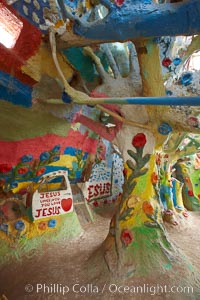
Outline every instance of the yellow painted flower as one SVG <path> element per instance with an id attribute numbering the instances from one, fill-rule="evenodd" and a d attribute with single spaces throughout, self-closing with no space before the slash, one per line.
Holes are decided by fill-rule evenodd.
<path id="1" fill-rule="evenodd" d="M 134 208 L 137 203 L 141 200 L 139 196 L 133 195 L 129 197 L 127 202 L 127 206 L 130 208 Z"/>

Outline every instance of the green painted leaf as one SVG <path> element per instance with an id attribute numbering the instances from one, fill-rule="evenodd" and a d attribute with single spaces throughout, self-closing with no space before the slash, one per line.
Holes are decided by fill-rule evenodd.
<path id="1" fill-rule="evenodd" d="M 129 168 L 133 170 L 134 171 L 135 170 L 135 166 L 131 160 L 127 160 L 127 162 L 126 162 Z"/>
<path id="2" fill-rule="evenodd" d="M 150 222 L 146 221 L 145 223 L 144 221 L 144 225 L 151 228 L 158 228 L 159 227 L 157 223 L 155 222 Z"/>
<path id="3" fill-rule="evenodd" d="M 127 150 L 127 152 L 137 163 L 138 161 L 138 154 L 131 150 Z"/>
<path id="4" fill-rule="evenodd" d="M 150 156 L 150 154 L 146 154 L 143 158 L 144 159 L 141 159 L 147 163 L 150 159 L 151 154 Z"/>
<path id="5" fill-rule="evenodd" d="M 121 215 L 120 214 L 119 220 L 124 220 L 125 222 L 126 218 L 127 218 L 131 216 L 132 212 L 134 209 L 135 208 L 128 208 L 126 209 L 125 209 Z"/>

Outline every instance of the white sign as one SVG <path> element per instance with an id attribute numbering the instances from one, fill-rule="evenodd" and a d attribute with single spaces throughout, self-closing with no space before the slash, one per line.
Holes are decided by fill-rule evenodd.
<path id="1" fill-rule="evenodd" d="M 34 220 L 65 214 L 73 211 L 73 199 L 70 185 L 67 174 L 67 171 L 59 171 L 50 173 L 44 176 L 40 180 L 40 184 L 38 188 L 34 193 L 32 199 L 32 215 Z M 52 190 L 52 184 L 60 185 L 59 189 Z M 49 189 L 50 186 L 50 191 Z"/>
<path id="2" fill-rule="evenodd" d="M 111 195 L 111 181 L 104 181 L 98 182 L 95 181 L 91 182 L 86 182 L 85 191 L 84 196 L 85 194 L 85 199 L 89 202 L 94 200 L 103 198 L 108 197 Z"/>

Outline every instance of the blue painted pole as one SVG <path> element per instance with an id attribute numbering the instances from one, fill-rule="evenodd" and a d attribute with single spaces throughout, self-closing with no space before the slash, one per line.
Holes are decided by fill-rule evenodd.
<path id="1" fill-rule="evenodd" d="M 109 104 L 119 104 L 124 105 L 122 104 L 139 105 L 146 105 L 177 106 L 200 106 L 200 97 L 173 97 L 169 96 L 171 97 L 144 97 L 124 98 L 94 98 L 84 99 L 78 100 L 73 99 L 74 104 L 75 103 L 82 104 L 91 104 L 89 105 L 102 104 L 104 103 Z"/>
<path id="2" fill-rule="evenodd" d="M 135 104 L 154 105 L 177 105 L 196 106 L 200 106 L 200 97 L 139 97 L 135 98 L 127 98 L 128 105 L 129 104 Z"/>

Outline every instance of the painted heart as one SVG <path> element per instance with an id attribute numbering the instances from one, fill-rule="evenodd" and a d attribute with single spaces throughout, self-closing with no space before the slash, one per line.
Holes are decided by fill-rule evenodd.
<path id="1" fill-rule="evenodd" d="M 70 198 L 66 198 L 68 199 L 62 199 L 61 202 L 62 209 L 66 212 L 70 210 L 72 206 L 72 199 Z"/>

